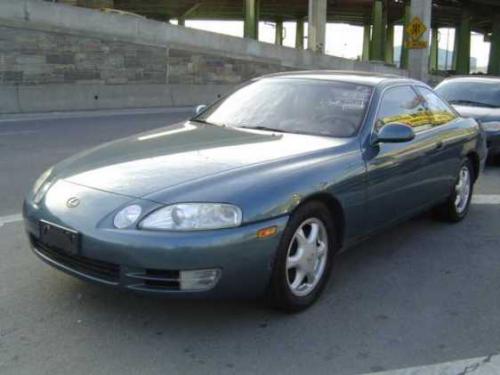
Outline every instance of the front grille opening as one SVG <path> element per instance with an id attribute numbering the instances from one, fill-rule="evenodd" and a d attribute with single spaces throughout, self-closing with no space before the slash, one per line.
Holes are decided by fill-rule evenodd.
<path id="1" fill-rule="evenodd" d="M 151 288 L 156 289 L 160 289 L 179 290 L 180 288 L 180 282 L 178 281 L 172 281 L 152 280 L 145 280 L 144 283 L 145 286 Z"/>
<path id="2" fill-rule="evenodd" d="M 144 285 L 149 288 L 155 289 L 159 289 L 180 290 L 180 272 L 176 270 L 145 269 Z"/>
<path id="3" fill-rule="evenodd" d="M 119 265 L 108 262 L 93 259 L 78 255 L 71 255 L 66 253 L 62 250 L 54 248 L 50 248 L 44 245 L 33 236 L 30 236 L 31 243 L 34 248 L 47 257 L 58 263 L 78 272 L 100 279 L 113 282 L 118 282 L 120 277 L 120 269 Z"/>
<path id="4" fill-rule="evenodd" d="M 146 276 L 151 276 L 161 278 L 170 279 L 174 279 L 178 280 L 179 278 L 180 272 L 177 270 L 170 270 L 150 269 L 146 269 Z"/>

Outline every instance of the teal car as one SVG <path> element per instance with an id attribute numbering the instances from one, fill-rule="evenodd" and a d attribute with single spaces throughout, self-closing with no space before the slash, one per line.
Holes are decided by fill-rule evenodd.
<path id="1" fill-rule="evenodd" d="M 309 71 L 269 75 L 252 80 L 210 106 L 198 109 L 198 113 L 189 121 L 108 143 L 64 160 L 41 175 L 25 198 L 23 211 L 26 230 L 34 252 L 44 262 L 73 276 L 104 285 L 140 292 L 181 297 L 266 296 L 271 303 L 284 310 L 297 311 L 309 306 L 317 299 L 328 280 L 335 254 L 384 228 L 432 208 L 444 219 L 455 222 L 466 217 L 474 184 L 484 164 L 486 149 L 484 135 L 475 120 L 462 118 L 424 83 L 400 77 L 349 72 Z"/>

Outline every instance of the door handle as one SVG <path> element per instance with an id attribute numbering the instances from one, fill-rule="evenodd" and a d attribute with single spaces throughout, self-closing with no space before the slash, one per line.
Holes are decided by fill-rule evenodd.
<path id="1" fill-rule="evenodd" d="M 442 141 L 438 141 L 436 145 L 436 150 L 440 150 L 444 148 L 444 142 Z"/>

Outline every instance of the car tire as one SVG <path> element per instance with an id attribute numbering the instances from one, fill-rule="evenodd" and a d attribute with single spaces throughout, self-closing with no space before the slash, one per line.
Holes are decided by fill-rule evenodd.
<path id="1" fill-rule="evenodd" d="M 314 303 L 323 290 L 331 272 L 333 257 L 338 246 L 337 232 L 334 221 L 327 207 L 320 202 L 312 201 L 301 206 L 292 214 L 281 239 L 276 253 L 268 295 L 269 303 L 276 308 L 289 312 L 296 312 L 306 309 Z M 299 278 L 303 278 L 302 283 Z"/>
<path id="2" fill-rule="evenodd" d="M 455 223 L 461 221 L 468 213 L 472 196 L 475 177 L 473 166 L 470 160 L 466 159 L 462 163 L 460 167 L 456 181 L 453 187 L 453 190 L 446 202 L 438 207 L 437 210 L 438 217 L 445 221 Z"/>

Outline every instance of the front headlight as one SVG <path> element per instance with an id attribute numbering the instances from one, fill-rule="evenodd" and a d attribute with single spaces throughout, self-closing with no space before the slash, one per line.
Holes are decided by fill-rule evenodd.
<path id="1" fill-rule="evenodd" d="M 113 223 L 115 227 L 119 229 L 123 229 L 130 226 L 135 223 L 141 214 L 142 210 L 141 206 L 135 204 L 126 207 L 121 210 L 115 215 Z"/>
<path id="2" fill-rule="evenodd" d="M 491 122 L 483 122 L 482 124 L 483 128 L 487 131 L 500 131 L 500 121 L 493 121 Z"/>
<path id="3" fill-rule="evenodd" d="M 235 227 L 240 226 L 242 219 L 242 213 L 240 208 L 234 205 L 219 203 L 182 203 L 161 208 L 151 213 L 139 223 L 139 228 L 143 229 L 158 230 L 185 231 L 190 231 L 216 229 Z"/>

